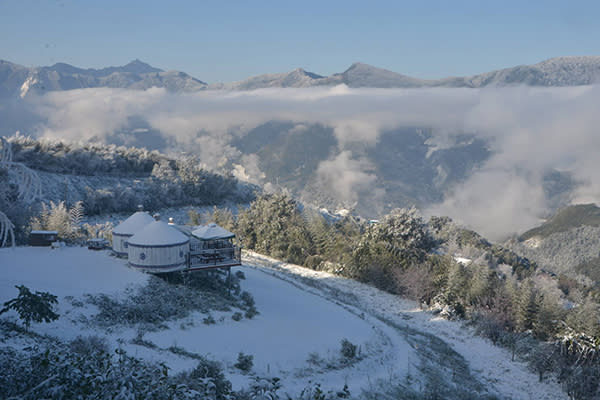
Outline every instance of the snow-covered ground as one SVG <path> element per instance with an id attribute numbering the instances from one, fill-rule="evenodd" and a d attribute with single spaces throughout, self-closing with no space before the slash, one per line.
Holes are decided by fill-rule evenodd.
<path id="1" fill-rule="evenodd" d="M 98 310 L 83 300 L 84 294 L 106 293 L 112 296 L 124 296 L 127 288 L 146 284 L 148 276 L 128 268 L 124 260 L 111 257 L 108 252 L 96 252 L 81 248 L 64 248 L 58 249 L 21 247 L 14 249 L 0 249 L 0 304 L 16 296 L 15 285 L 23 284 L 33 290 L 48 291 L 58 296 L 60 319 L 49 324 L 32 324 L 32 331 L 69 340 L 81 335 L 103 335 L 113 347 L 121 347 L 133 356 L 167 364 L 173 373 L 194 368 L 197 361 L 188 355 L 176 354 L 168 349 L 174 346 L 221 362 L 235 389 L 247 386 L 253 375 L 281 377 L 283 386 L 282 392 L 296 397 L 310 382 L 319 384 L 326 390 L 340 390 L 346 383 L 355 397 L 359 399 L 362 390 L 371 391 L 388 385 L 401 383 L 418 389 L 426 384 L 427 367 L 435 369 L 450 381 L 458 375 L 456 382 L 464 382 L 482 393 L 488 392 L 512 399 L 557 399 L 566 398 L 556 383 L 538 383 L 537 376 L 529 372 L 523 364 L 511 362 L 509 353 L 476 336 L 458 323 L 440 319 L 420 310 L 418 305 L 356 282 L 325 273 L 283 263 L 252 253 L 245 253 L 245 266 L 234 269 L 243 271 L 247 278 L 240 284 L 254 296 L 260 315 L 236 322 L 231 317 L 233 312 L 211 312 L 217 324 L 207 325 L 202 322 L 207 314 L 193 313 L 184 319 L 169 321 L 166 329 L 144 332 L 143 339 L 157 347 L 133 344 L 132 340 L 140 333 L 137 327 L 98 328 L 83 321 Z M 345 338 L 359 347 L 359 360 L 344 364 L 340 351 L 340 341 Z M 244 375 L 234 367 L 239 352 L 255 356 L 252 374 Z M 16 318 L 16 314 L 9 313 L 7 318 Z"/>
<path id="2" fill-rule="evenodd" d="M 211 312 L 217 324 L 207 325 L 202 322 L 206 314 L 193 313 L 183 320 L 168 321 L 168 329 L 146 332 L 142 338 L 158 347 L 152 348 L 131 343 L 138 333 L 136 327 L 112 327 L 106 330 L 83 323 L 80 314 L 89 317 L 97 311 L 94 305 L 87 304 L 74 306 L 70 297 L 83 300 L 83 294 L 105 293 L 122 297 L 126 289 L 144 284 L 149 276 L 127 267 L 124 260 L 109 256 L 109 252 L 96 252 L 81 248 L 64 247 L 59 249 L 21 247 L 14 249 L 0 249 L 0 303 L 16 297 L 18 290 L 13 286 L 23 284 L 33 291 L 48 291 L 58 296 L 60 319 L 48 324 L 32 324 L 32 331 L 71 340 L 80 335 L 102 335 L 107 337 L 113 347 L 121 347 L 130 354 L 150 361 L 163 362 L 171 368 L 172 373 L 192 369 L 196 363 L 195 359 L 167 351 L 169 347 L 176 346 L 189 352 L 222 362 L 235 390 L 247 386 L 253 376 L 243 374 L 234 367 L 239 352 L 255 356 L 253 372 L 259 376 L 276 376 L 282 379 L 284 393 L 296 395 L 310 382 L 321 384 L 324 389 L 339 390 L 347 383 L 352 391 L 358 392 L 373 382 L 398 378 L 406 373 L 410 359 L 417 359 L 411 346 L 384 323 L 326 299 L 273 275 L 268 269 L 241 267 L 237 268 L 245 273 L 246 279 L 241 282 L 242 288 L 253 295 L 260 314 L 251 319 L 243 319 L 237 323 L 231 318 L 232 312 Z M 344 364 L 340 351 L 342 338 L 359 346 L 359 361 Z M 9 313 L 9 317 L 16 318 L 16 313 Z"/>
<path id="3" fill-rule="evenodd" d="M 510 352 L 494 345 L 489 341 L 478 336 L 472 330 L 461 323 L 440 318 L 422 310 L 417 303 L 381 291 L 371 286 L 325 272 L 311 270 L 300 266 L 289 264 L 251 252 L 245 252 L 244 262 L 271 269 L 272 273 L 286 279 L 304 282 L 304 289 L 353 306 L 368 315 L 380 318 L 395 326 L 411 328 L 417 331 L 431 333 L 449 345 L 467 361 L 474 376 L 487 387 L 490 392 L 512 399 L 566 399 L 567 395 L 562 391 L 558 383 L 552 381 L 540 383 L 536 374 L 528 370 L 525 364 L 511 360 L 512 356 Z"/>

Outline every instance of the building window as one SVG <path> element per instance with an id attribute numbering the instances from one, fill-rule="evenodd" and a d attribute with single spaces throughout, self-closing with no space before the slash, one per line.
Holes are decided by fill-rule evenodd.
<path id="1" fill-rule="evenodd" d="M 182 258 L 184 257 L 184 252 L 181 250 L 179 253 L 179 257 Z"/>
<path id="2" fill-rule="evenodd" d="M 140 253 L 140 256 L 139 256 L 141 260 L 145 260 L 146 256 L 145 253 Z"/>
<path id="3" fill-rule="evenodd" d="M 124 248 L 128 248 L 128 243 L 126 240 L 124 243 Z"/>

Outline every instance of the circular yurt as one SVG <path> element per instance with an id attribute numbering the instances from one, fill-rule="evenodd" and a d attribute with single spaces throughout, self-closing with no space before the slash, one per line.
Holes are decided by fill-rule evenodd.
<path id="1" fill-rule="evenodd" d="M 113 251 L 120 256 L 127 256 L 127 246 L 128 248 L 127 240 L 145 226 L 155 220 L 146 212 L 142 211 L 138 211 L 114 228 L 112 234 Z"/>
<path id="2" fill-rule="evenodd" d="M 128 239 L 128 255 L 129 265 L 133 267 L 147 272 L 156 273 L 162 273 L 185 269 L 187 266 L 187 258 L 189 251 L 189 238 L 178 230 L 162 221 L 155 221 L 148 224 L 135 234 Z"/>

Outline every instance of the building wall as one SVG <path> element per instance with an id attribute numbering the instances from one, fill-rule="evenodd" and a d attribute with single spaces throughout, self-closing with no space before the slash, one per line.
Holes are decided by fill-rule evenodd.
<path id="1" fill-rule="evenodd" d="M 184 269 L 187 265 L 186 261 L 189 251 L 189 242 L 180 245 L 156 247 L 133 245 L 129 244 L 128 249 L 128 258 L 130 266 L 150 272 L 166 272 Z"/>
<path id="2" fill-rule="evenodd" d="M 117 234 L 113 232 L 112 239 L 112 247 L 114 252 L 121 256 L 126 256 L 127 258 L 128 254 L 127 241 L 132 235 L 125 235 Z"/>

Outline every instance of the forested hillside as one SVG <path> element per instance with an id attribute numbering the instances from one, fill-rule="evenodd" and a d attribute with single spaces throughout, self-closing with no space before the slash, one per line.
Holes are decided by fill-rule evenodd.
<path id="1" fill-rule="evenodd" d="M 507 242 L 507 246 L 535 261 L 543 268 L 555 274 L 561 275 L 566 279 L 575 279 L 587 285 L 598 287 L 600 280 L 600 208 L 594 204 L 580 204 L 563 208 L 539 226 L 529 230 L 521 235 L 518 239 Z"/>
<path id="2" fill-rule="evenodd" d="M 78 144 L 52 140 L 39 140 L 16 135 L 7 139 L 6 144 L 12 156 L 10 165 L 22 166 L 33 172 L 40 181 L 41 191 L 31 204 L 24 204 L 19 197 L 18 175 L 8 173 L 7 167 L 0 167 L 0 208 L 15 225 L 17 237 L 22 241 L 30 227 L 30 219 L 39 215 L 45 203 L 48 209 L 59 208 L 61 201 L 64 208 L 70 208 L 80 201 L 87 215 L 134 211 L 141 205 L 149 211 L 167 207 L 190 205 L 200 206 L 221 204 L 225 202 L 246 203 L 253 198 L 256 187 L 238 181 L 235 177 L 206 171 L 196 157 L 189 155 L 170 157 L 155 151 L 130 147 L 94 144 Z"/>
<path id="3" fill-rule="evenodd" d="M 324 270 L 365 282 L 392 293 L 417 300 L 427 307 L 445 317 L 465 319 L 474 325 L 479 332 L 497 344 L 511 349 L 515 358 L 526 360 L 542 381 L 550 374 L 560 381 L 565 391 L 577 399 L 594 399 L 599 394 L 600 366 L 597 355 L 600 350 L 600 290 L 565 278 L 559 279 L 538 268 L 536 264 L 503 246 L 492 244 L 475 232 L 459 227 L 446 217 L 434 217 L 426 223 L 416 210 L 396 210 L 374 224 L 353 216 L 342 217 L 330 223 L 320 214 L 306 209 L 302 211 L 294 200 L 284 195 L 266 195 L 258 198 L 235 218 L 231 211 L 217 209 L 212 217 L 215 221 L 235 231 L 246 248 L 318 270 Z"/>
<path id="4" fill-rule="evenodd" d="M 324 215 L 284 194 L 262 194 L 252 201 L 251 187 L 239 184 L 235 178 L 207 172 L 201 168 L 199 160 L 189 156 L 174 158 L 146 150 L 45 142 L 15 136 L 8 141 L 14 145 L 14 163 L 36 169 L 52 202 L 19 207 L 19 186 L 7 171 L 0 176 L 6 183 L 3 187 L 0 206 L 15 224 L 19 239 L 23 240 L 28 229 L 58 229 L 67 241 L 110 231 L 110 226 L 91 226 L 82 224 L 81 214 L 107 213 L 134 210 L 140 202 L 150 209 L 188 205 L 217 205 L 226 202 L 251 204 L 234 212 L 226 208 L 216 208 L 209 218 L 235 233 L 245 248 L 317 270 L 323 270 L 369 284 L 393 294 L 416 300 L 426 308 L 446 318 L 464 319 L 496 344 L 509 348 L 515 357 L 528 362 L 541 381 L 551 376 L 559 381 L 566 392 L 576 399 L 592 399 L 599 394 L 600 368 L 598 353 L 600 346 L 600 292 L 597 285 L 575 279 L 569 274 L 555 276 L 542 264 L 533 261 L 517 246 L 493 244 L 475 232 L 458 226 L 449 217 L 433 217 L 426 222 L 416 209 L 396 209 L 376 221 L 368 221 L 356 215 Z M 554 218 L 550 223 L 568 227 L 573 218 Z M 546 239 L 570 232 L 552 226 Z M 595 213 L 591 206 L 576 208 L 584 212 L 583 222 Z M 593 236 L 595 227 L 578 226 L 580 234 Z M 593 270 L 594 257 L 582 259 Z M 190 220 L 195 222 L 203 218 L 191 211 Z M 95 168 L 85 168 L 91 160 Z"/>

